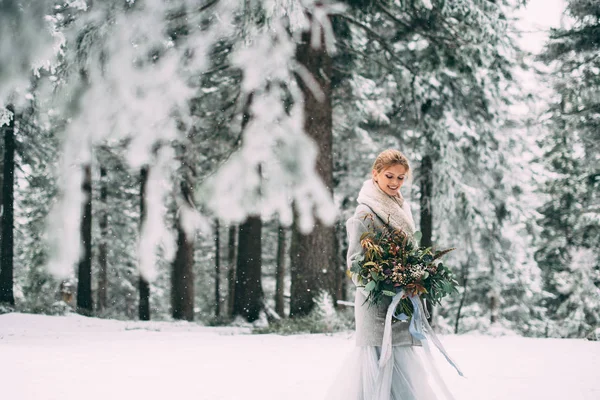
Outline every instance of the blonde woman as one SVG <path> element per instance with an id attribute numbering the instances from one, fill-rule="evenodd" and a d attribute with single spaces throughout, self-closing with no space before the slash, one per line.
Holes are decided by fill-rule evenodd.
<path id="1" fill-rule="evenodd" d="M 349 363 L 346 363 L 341 378 L 344 382 L 338 382 L 328 396 L 329 399 L 359 400 L 429 400 L 452 399 L 433 364 L 420 348 L 423 344 L 409 333 L 409 323 L 393 319 L 388 313 L 391 297 L 378 306 L 370 306 L 363 288 L 357 287 L 355 298 L 356 348 Z M 383 229 L 386 225 L 403 231 L 412 238 L 415 232 L 415 226 L 409 203 L 402 195 L 400 190 L 411 173 L 410 165 L 406 157 L 398 150 L 388 149 L 378 155 L 372 167 L 371 178 L 364 182 L 357 199 L 358 205 L 354 214 L 346 223 L 349 242 L 347 261 L 348 269 L 364 253 L 360 244 L 361 235 L 368 230 Z M 359 282 L 354 275 L 353 280 L 355 284 Z M 388 324 L 386 334 L 386 319 Z"/>

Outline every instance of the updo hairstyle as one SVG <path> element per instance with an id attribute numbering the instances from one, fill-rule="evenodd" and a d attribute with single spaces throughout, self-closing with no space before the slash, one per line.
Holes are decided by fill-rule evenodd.
<path id="1" fill-rule="evenodd" d="M 410 178 L 411 172 L 410 166 L 408 160 L 404 154 L 397 150 L 393 149 L 387 149 L 380 153 L 373 164 L 372 169 L 377 171 L 378 174 L 383 170 L 394 165 L 400 165 L 406 168 L 407 174 L 407 178 Z"/>

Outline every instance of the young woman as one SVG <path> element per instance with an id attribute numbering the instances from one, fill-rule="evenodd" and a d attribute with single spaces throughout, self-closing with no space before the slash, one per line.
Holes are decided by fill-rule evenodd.
<path id="1" fill-rule="evenodd" d="M 356 348 L 350 362 L 345 365 L 345 369 L 341 375 L 343 382 L 338 382 L 327 398 L 332 399 L 357 400 L 439 400 L 452 398 L 442 381 L 430 358 L 424 357 L 421 349 L 415 350 L 423 344 L 409 333 L 409 323 L 393 319 L 388 313 L 391 297 L 378 306 L 370 306 L 363 288 L 357 287 L 355 296 Z M 364 182 L 357 199 L 358 205 L 354 214 L 346 223 L 349 242 L 347 261 L 348 269 L 363 253 L 360 241 L 361 235 L 369 229 L 383 229 L 386 225 L 403 231 L 412 238 L 416 230 L 409 203 L 402 196 L 400 190 L 410 174 L 410 166 L 406 157 L 399 151 L 390 149 L 379 154 L 373 165 L 371 179 Z M 359 281 L 353 275 L 353 280 L 356 285 Z M 386 332 L 386 318 L 389 325 Z"/>

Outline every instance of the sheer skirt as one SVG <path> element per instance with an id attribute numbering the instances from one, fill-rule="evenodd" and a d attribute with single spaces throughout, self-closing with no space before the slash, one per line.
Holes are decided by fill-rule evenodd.
<path id="1" fill-rule="evenodd" d="M 368 346 L 361 346 L 355 348 L 346 361 L 335 382 L 331 387 L 325 400 L 453 400 L 452 396 L 446 387 L 432 360 L 426 356 L 422 348 L 411 346 L 394 346 L 392 357 L 386 369 L 380 371 L 379 365 L 380 347 Z"/>

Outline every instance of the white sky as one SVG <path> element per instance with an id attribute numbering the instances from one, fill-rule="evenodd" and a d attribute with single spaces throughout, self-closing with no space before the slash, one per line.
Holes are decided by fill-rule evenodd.
<path id="1" fill-rule="evenodd" d="M 526 8 L 516 15 L 523 19 L 519 25 L 522 32 L 520 43 L 522 47 L 526 50 L 536 53 L 541 50 L 546 40 L 548 31 L 552 27 L 556 27 L 560 26 L 562 11 L 565 6 L 566 0 L 529 0 Z"/>

